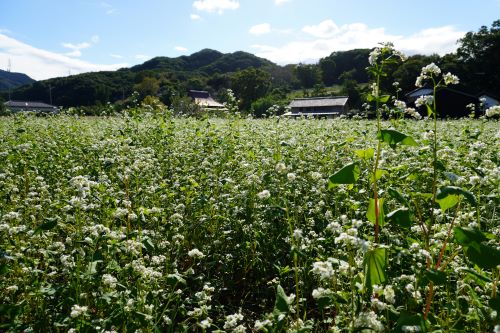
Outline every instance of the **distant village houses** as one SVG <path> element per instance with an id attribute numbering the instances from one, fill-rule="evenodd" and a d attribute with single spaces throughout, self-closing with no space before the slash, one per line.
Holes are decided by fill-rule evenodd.
<path id="1" fill-rule="evenodd" d="M 304 98 L 293 99 L 289 105 L 290 111 L 284 115 L 286 116 L 294 117 L 307 116 L 329 118 L 333 118 L 345 114 L 349 111 L 348 102 L 348 97 L 344 96 L 340 96 L 336 97 L 326 97 Z"/>
<path id="2" fill-rule="evenodd" d="M 458 118 L 471 116 L 469 115 L 474 108 L 476 117 L 481 116 L 483 111 L 488 108 L 495 105 L 499 105 L 499 101 L 494 95 L 483 93 L 477 95 L 473 95 L 459 90 L 446 87 L 439 89 L 436 93 L 436 97 L 438 116 L 444 118 Z M 419 97 L 433 94 L 433 89 L 426 87 L 422 87 L 410 92 L 406 94 L 406 98 L 409 105 L 412 105 Z"/>
<path id="3" fill-rule="evenodd" d="M 14 113 L 21 112 L 26 112 L 47 113 L 55 113 L 59 111 L 58 107 L 48 104 L 40 102 L 22 101 L 8 101 L 4 103 L 7 110 L 9 110 Z"/>
<path id="4" fill-rule="evenodd" d="M 209 93 L 210 92 L 204 91 L 195 90 L 191 90 L 188 92 L 188 96 L 192 98 L 193 102 L 198 105 L 205 110 L 221 110 L 226 109 L 224 105 L 214 100 Z"/>

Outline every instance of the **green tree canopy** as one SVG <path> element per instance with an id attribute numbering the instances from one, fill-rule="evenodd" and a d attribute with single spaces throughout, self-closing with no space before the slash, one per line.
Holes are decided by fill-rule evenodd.
<path id="1" fill-rule="evenodd" d="M 481 27 L 478 32 L 468 32 L 463 38 L 458 41 L 460 45 L 457 51 L 458 59 L 464 64 L 466 76 L 465 79 L 470 87 L 474 87 L 477 90 L 489 90 L 493 87 L 498 87 L 500 82 L 500 20 L 495 20 L 489 29 L 485 26 Z"/>
<path id="2" fill-rule="evenodd" d="M 301 84 L 302 88 L 311 88 L 315 85 L 321 81 L 321 73 L 320 69 L 318 65 L 308 64 L 300 64 L 296 66 L 295 71 L 297 77 Z"/>
<path id="3" fill-rule="evenodd" d="M 253 68 L 249 68 L 244 70 L 236 72 L 233 76 L 231 85 L 234 92 L 241 102 L 241 109 L 248 110 L 253 102 L 267 94 L 271 86 L 271 78 L 270 74 L 260 69 Z"/>

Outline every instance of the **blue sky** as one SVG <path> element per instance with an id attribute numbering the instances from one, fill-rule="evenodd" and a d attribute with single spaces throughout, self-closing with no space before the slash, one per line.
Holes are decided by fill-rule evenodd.
<path id="1" fill-rule="evenodd" d="M 500 18 L 500 0 L 421 0 L 417 1 L 391 0 L 367 1 L 355 0 L 100 0 L 0 0 L 0 69 L 6 69 L 10 61 L 12 71 L 25 73 L 38 80 L 90 71 L 109 70 L 135 65 L 156 56 L 174 57 L 210 48 L 224 52 L 247 51 L 280 64 L 305 62 L 312 63 L 332 52 L 360 47 L 372 47 L 383 41 L 392 41 L 400 49 L 409 54 L 422 53 L 426 54 L 435 53 L 444 54 L 456 50 L 456 41 L 469 31 L 477 31 L 481 25 L 490 26 L 493 21 Z"/>

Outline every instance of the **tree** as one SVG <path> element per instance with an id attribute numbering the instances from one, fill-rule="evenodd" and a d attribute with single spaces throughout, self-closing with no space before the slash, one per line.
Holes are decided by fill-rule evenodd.
<path id="1" fill-rule="evenodd" d="M 160 88 L 159 81 L 156 79 L 152 77 L 145 77 L 141 82 L 135 85 L 134 86 L 134 90 L 138 92 L 139 92 L 140 96 L 143 98 L 149 95 L 150 96 L 156 96 Z"/>
<path id="2" fill-rule="evenodd" d="M 324 58 L 320 59 L 319 64 L 321 70 L 322 80 L 325 85 L 330 86 L 335 83 L 336 79 L 335 74 L 336 76 L 336 65 L 335 61 L 331 58 L 327 57 L 328 58 Z"/>
<path id="3" fill-rule="evenodd" d="M 415 55 L 410 57 L 404 62 L 400 64 L 398 68 L 394 71 L 393 75 L 393 80 L 389 81 L 391 85 L 395 81 L 399 82 L 399 86 L 402 90 L 403 93 L 407 93 L 416 89 L 415 83 L 417 78 L 420 74 L 423 67 L 433 62 L 438 64 L 439 60 L 439 56 L 437 55 L 426 56 L 422 55 Z M 385 89 L 390 91 L 389 87 L 384 87 Z"/>
<path id="4" fill-rule="evenodd" d="M 352 70 L 344 72 L 339 78 L 342 82 L 342 93 L 349 97 L 349 104 L 351 108 L 357 109 L 361 108 L 362 101 L 362 97 L 358 83 L 354 78 L 356 74 L 356 69 L 352 69 Z"/>
<path id="5" fill-rule="evenodd" d="M 0 116 L 6 114 L 6 108 L 4 103 L 4 99 L 0 96 Z"/>
<path id="6" fill-rule="evenodd" d="M 267 94 L 271 86 L 271 78 L 270 74 L 260 69 L 249 68 L 244 70 L 236 72 L 232 78 L 232 89 L 241 101 L 241 108 L 245 110 L 249 110 L 252 103 L 253 102 Z"/>
<path id="7" fill-rule="evenodd" d="M 495 20 L 489 30 L 485 25 L 481 27 L 478 32 L 468 32 L 459 42 L 460 46 L 457 50 L 458 59 L 464 64 L 466 75 L 465 79 L 471 88 L 475 88 L 476 91 L 480 90 L 491 89 L 491 87 L 498 87 L 500 83 L 500 20 Z"/>
<path id="8" fill-rule="evenodd" d="M 297 77 L 301 84 L 303 88 L 312 88 L 316 84 L 320 82 L 321 78 L 321 73 L 319 68 L 317 65 L 307 64 L 300 64 L 296 66 L 295 71 Z"/>

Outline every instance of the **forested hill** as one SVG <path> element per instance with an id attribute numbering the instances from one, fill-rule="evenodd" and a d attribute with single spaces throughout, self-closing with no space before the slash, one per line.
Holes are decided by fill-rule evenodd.
<path id="1" fill-rule="evenodd" d="M 0 70 L 0 91 L 3 91 L 16 88 L 17 87 L 34 82 L 36 80 L 34 80 L 27 75 L 22 73 L 9 72 L 9 71 Z"/>
<path id="2" fill-rule="evenodd" d="M 173 58 L 165 57 L 157 57 L 139 65 L 114 71 L 92 72 L 35 82 L 31 85 L 18 88 L 12 94 L 13 98 L 21 100 L 33 100 L 49 102 L 49 85 L 52 90 L 53 104 L 63 106 L 81 106 L 112 102 L 126 98 L 135 90 L 143 91 L 147 94 L 152 92 L 168 102 L 170 96 L 184 94 L 190 89 L 207 89 L 213 92 L 222 88 L 228 88 L 231 74 L 248 68 L 259 68 L 271 74 L 275 80 L 288 81 L 291 77 L 291 71 L 277 65 L 267 60 L 245 52 L 240 51 L 226 54 L 210 49 L 204 49 L 191 55 Z"/>
<path id="3" fill-rule="evenodd" d="M 280 101 L 285 104 L 291 90 L 302 90 L 304 95 L 321 96 L 328 93 L 325 86 L 340 85 L 340 93 L 349 95 L 351 107 L 359 108 L 367 91 L 365 84 L 369 79 L 366 69 L 368 65 L 369 49 L 358 49 L 334 52 L 315 64 L 295 64 L 280 66 L 270 61 L 245 52 L 224 53 L 209 49 L 204 49 L 191 55 L 173 58 L 165 57 L 156 57 L 140 65 L 115 71 L 87 73 L 37 82 L 12 90 L 12 99 L 49 102 L 51 90 L 53 104 L 60 106 L 87 106 L 118 102 L 130 98 L 134 91 L 139 92 L 139 97 L 152 96 L 158 97 L 162 102 L 170 106 L 174 99 L 185 96 L 189 89 L 208 90 L 217 97 L 224 96 L 225 89 L 229 88 L 233 89 L 243 108 L 249 109 L 253 103 L 260 99 L 271 96 L 266 105 Z M 415 80 L 420 74 L 421 68 L 433 62 L 440 67 L 444 73 L 450 72 L 460 77 L 460 84 L 454 88 L 475 95 L 487 91 L 493 96 L 500 96 L 500 20 L 496 20 L 490 28 L 483 26 L 476 32 L 470 32 L 458 41 L 457 52 L 444 55 L 411 55 L 406 62 L 391 65 L 390 74 L 382 80 L 381 85 L 383 90 L 391 94 L 401 96 L 415 89 Z M 8 94 L 4 91 L 0 95 L 4 100 Z M 394 86 L 396 80 L 399 84 Z"/>

